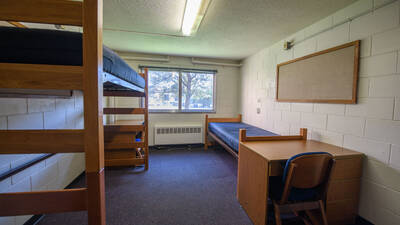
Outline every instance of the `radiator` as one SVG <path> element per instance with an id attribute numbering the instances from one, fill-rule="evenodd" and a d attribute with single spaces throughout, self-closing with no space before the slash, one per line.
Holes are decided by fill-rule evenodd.
<path id="1" fill-rule="evenodd" d="M 155 124 L 154 129 L 154 144 L 157 145 L 180 144 L 189 144 L 202 143 L 203 129 L 201 124 L 189 124 L 181 123 L 179 124 Z"/>

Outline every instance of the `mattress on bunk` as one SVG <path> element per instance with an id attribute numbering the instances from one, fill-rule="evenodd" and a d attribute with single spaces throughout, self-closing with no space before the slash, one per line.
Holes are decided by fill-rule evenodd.
<path id="1" fill-rule="evenodd" d="M 223 141 L 234 150 L 238 153 L 239 145 L 239 130 L 242 129 L 246 129 L 246 135 L 249 136 L 279 136 L 276 134 L 271 132 L 251 125 L 244 123 L 233 123 L 229 122 L 225 123 L 221 123 L 217 122 L 219 123 L 209 123 L 208 128 L 208 129 Z"/>
<path id="2" fill-rule="evenodd" d="M 0 27 L 0 62 L 5 63 L 41 64 L 58 65 L 82 65 L 82 34 L 78 32 L 61 31 L 57 30 L 35 29 L 8 27 Z M 142 88 L 145 88 L 145 80 L 114 52 L 103 45 L 103 71 L 107 72 L 123 80 Z"/>

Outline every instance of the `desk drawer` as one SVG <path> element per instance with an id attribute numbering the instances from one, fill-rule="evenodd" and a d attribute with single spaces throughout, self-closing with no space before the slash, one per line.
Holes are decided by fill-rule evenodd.
<path id="1" fill-rule="evenodd" d="M 362 174 L 362 157 L 358 156 L 350 158 L 340 158 L 336 159 L 336 165 L 332 177 L 333 180 L 344 179 L 349 179 L 360 178 Z"/>
<path id="2" fill-rule="evenodd" d="M 331 182 L 328 190 L 327 201 L 337 200 L 352 199 L 359 199 L 360 181 L 360 179 L 349 179 L 347 180 L 332 180 L 332 182 Z"/>
<path id="3" fill-rule="evenodd" d="M 358 200 L 352 199 L 347 199 L 349 200 L 329 201 L 327 202 L 326 207 L 327 216 L 329 224 L 336 224 L 340 225 L 347 224 L 354 224 L 357 213 Z"/>

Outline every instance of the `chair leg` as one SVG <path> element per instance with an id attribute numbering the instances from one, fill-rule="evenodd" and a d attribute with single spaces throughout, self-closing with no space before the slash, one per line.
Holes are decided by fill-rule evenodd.
<path id="1" fill-rule="evenodd" d="M 324 205 L 322 201 L 320 200 L 319 199 L 319 204 L 321 212 L 321 214 L 323 222 L 324 225 L 328 225 L 328 223 L 327 219 Z"/>
<path id="2" fill-rule="evenodd" d="M 293 211 L 296 217 L 297 217 L 301 218 L 305 225 L 314 225 L 316 224 L 312 224 L 304 214 L 304 212 Z"/>
<path id="3" fill-rule="evenodd" d="M 311 223 L 311 224 L 315 225 L 319 225 L 323 224 L 321 217 L 319 216 L 319 212 L 315 212 L 315 210 L 306 210 L 305 212 L 308 218 L 310 219 Z"/>
<path id="4" fill-rule="evenodd" d="M 280 214 L 280 209 L 278 204 L 274 201 L 273 200 L 274 209 L 275 221 L 276 225 L 282 225 Z"/>

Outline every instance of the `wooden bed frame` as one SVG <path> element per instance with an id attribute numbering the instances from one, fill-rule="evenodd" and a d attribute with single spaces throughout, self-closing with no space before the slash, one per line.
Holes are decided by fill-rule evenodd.
<path id="1" fill-rule="evenodd" d="M 86 162 L 86 188 L 82 188 L 50 191 L 38 191 L 0 194 L 0 216 L 9 216 L 39 214 L 55 213 L 86 210 L 88 214 L 88 225 L 105 225 L 104 168 L 104 144 L 103 121 L 103 108 L 102 104 L 103 92 L 102 73 L 103 69 L 102 60 L 102 38 L 103 4 L 102 0 L 86 0 L 82 2 L 65 0 L 17 0 L 1 0 L 0 5 L 0 20 L 80 26 L 83 26 L 83 66 L 46 65 L 7 63 L 0 63 L 0 88 L 79 90 L 84 92 L 84 129 L 76 130 L 10 130 L 0 131 L 0 154 L 53 153 L 85 152 Z"/>
<path id="2" fill-rule="evenodd" d="M 238 158 L 238 153 L 235 151 L 222 140 L 218 136 L 212 132 L 208 130 L 208 124 L 212 122 L 220 123 L 227 122 L 238 123 L 242 122 L 242 115 L 239 113 L 238 117 L 232 118 L 209 118 L 207 114 L 205 117 L 205 121 L 204 138 L 205 142 L 204 147 L 206 151 L 209 146 L 213 146 L 213 143 L 208 141 L 208 136 L 209 136 L 223 147 L 236 158 Z M 300 128 L 300 135 L 280 136 L 246 136 L 246 129 L 240 129 L 239 136 L 239 142 L 252 141 L 259 141 L 282 140 L 307 140 L 307 128 Z"/>
<path id="3" fill-rule="evenodd" d="M 108 91 L 103 96 L 137 97 L 144 101 L 143 108 L 104 108 L 104 114 L 113 115 L 119 114 L 132 115 L 144 115 L 144 120 L 118 121 L 114 124 L 109 125 L 105 125 L 104 129 L 105 151 L 105 166 L 132 166 L 145 165 L 145 170 L 148 170 L 148 159 L 149 157 L 148 138 L 148 84 L 147 80 L 148 74 L 148 70 L 144 68 L 144 73 L 139 73 L 146 80 L 144 92 L 128 91 Z M 135 137 L 138 133 L 142 133 L 141 141 L 137 142 Z"/>
<path id="4" fill-rule="evenodd" d="M 205 120 L 204 137 L 205 144 L 204 145 L 205 150 L 207 150 L 209 146 L 211 146 L 214 144 L 213 143 L 208 141 L 208 135 L 210 135 L 214 141 L 215 141 L 221 145 L 223 147 L 231 154 L 236 158 L 238 158 L 238 153 L 237 153 L 229 146 L 216 135 L 208 130 L 208 124 L 212 122 L 242 122 L 242 115 L 238 113 L 238 117 L 234 118 L 209 118 L 207 114 L 205 117 Z"/>

